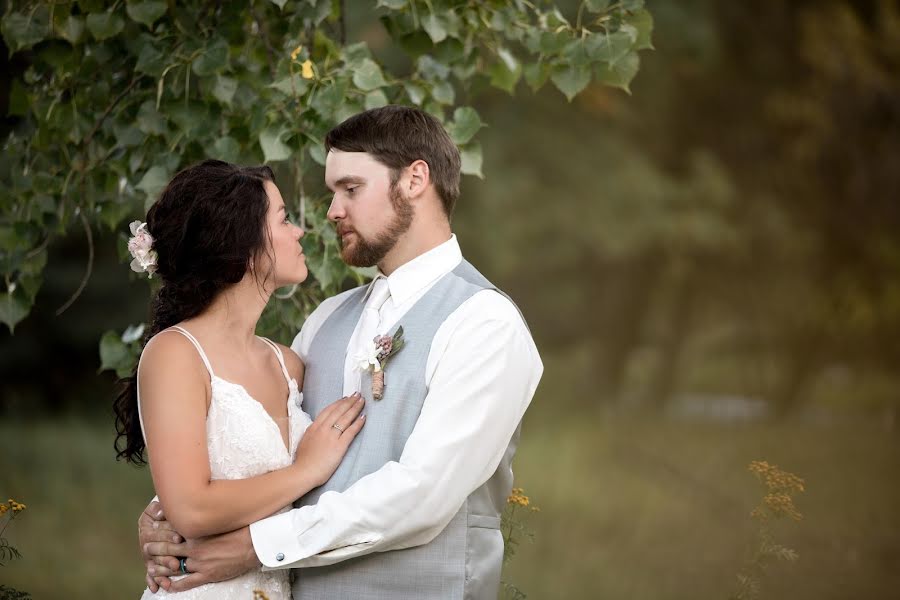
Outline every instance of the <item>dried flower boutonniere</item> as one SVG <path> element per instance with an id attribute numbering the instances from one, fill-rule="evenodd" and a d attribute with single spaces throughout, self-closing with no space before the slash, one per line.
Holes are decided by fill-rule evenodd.
<path id="1" fill-rule="evenodd" d="M 357 368 L 362 371 L 368 371 L 372 373 L 372 393 L 375 400 L 383 399 L 385 384 L 385 378 L 384 373 L 388 360 L 398 352 L 404 346 L 403 329 L 401 325 L 393 336 L 386 335 L 376 336 L 373 341 L 368 343 L 361 354 L 357 356 Z"/>

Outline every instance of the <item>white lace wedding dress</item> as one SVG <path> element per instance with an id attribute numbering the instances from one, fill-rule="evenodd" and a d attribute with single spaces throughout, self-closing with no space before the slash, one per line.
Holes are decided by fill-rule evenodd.
<path id="1" fill-rule="evenodd" d="M 211 400 L 206 422 L 208 451 L 212 479 L 243 479 L 263 474 L 290 465 L 293 461 L 298 442 L 312 420 L 301 408 L 302 395 L 295 380 L 288 375 L 280 348 L 269 340 L 261 337 L 273 350 L 277 356 L 288 385 L 287 409 L 289 422 L 289 445 L 285 447 L 279 427 L 262 405 L 249 394 L 244 387 L 216 376 L 205 353 L 196 338 L 185 329 L 174 325 L 171 330 L 178 331 L 193 343 L 209 372 L 211 380 Z M 261 590 L 271 600 L 289 600 L 291 596 L 288 570 L 268 571 L 255 570 L 240 577 L 224 582 L 203 585 L 185 592 L 168 593 L 161 589 L 156 595 L 145 589 L 142 600 L 165 598 L 175 600 L 253 600 L 255 590 Z M 289 505 L 278 512 L 289 510 Z M 140 396 L 138 392 L 138 404 L 140 408 Z"/>

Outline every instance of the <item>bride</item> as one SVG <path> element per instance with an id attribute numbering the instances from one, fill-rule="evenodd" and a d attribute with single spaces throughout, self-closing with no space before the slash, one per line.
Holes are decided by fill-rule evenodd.
<path id="1" fill-rule="evenodd" d="M 129 249 L 134 257 L 132 269 L 161 277 L 162 285 L 153 301 L 150 330 L 138 365 L 115 401 L 118 456 L 143 465 L 145 447 L 155 488 L 170 524 L 189 539 L 231 531 L 288 508 L 294 500 L 328 480 L 364 423 L 363 400 L 358 394 L 333 403 L 313 422 L 301 407 L 304 364 L 290 349 L 253 334 L 261 314 L 275 288 L 304 281 L 308 271 L 299 241 L 304 231 L 291 223 L 269 167 L 241 167 L 219 161 L 208 160 L 177 173 L 148 212 L 146 223 L 133 223 Z M 252 598 L 255 590 L 263 591 L 271 600 L 291 598 L 287 569 L 268 572 L 256 571 L 225 582 L 204 585 L 183 593 L 144 592 L 143 598 L 213 599 Z M 190 577 L 190 560 L 180 559 L 181 571 Z"/>

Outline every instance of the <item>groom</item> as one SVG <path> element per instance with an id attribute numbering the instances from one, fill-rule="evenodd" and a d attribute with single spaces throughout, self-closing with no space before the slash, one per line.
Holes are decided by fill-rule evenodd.
<path id="1" fill-rule="evenodd" d="M 463 258 L 456 237 L 451 232 L 450 217 L 459 194 L 460 153 L 436 118 L 416 108 L 389 106 L 360 113 L 337 126 L 326 136 L 326 184 L 335 193 L 327 216 L 336 226 L 343 259 L 352 266 L 379 266 L 375 281 L 326 300 L 308 317 L 292 347 L 305 362 L 304 407 L 314 418 L 333 400 L 360 390 L 366 397 L 367 422 L 332 479 L 297 502 L 294 510 L 264 519 L 232 533 L 179 543 L 155 503 L 140 519 L 140 538 L 148 564 L 148 582 L 174 592 L 236 576 L 251 569 L 294 569 L 294 600 L 370 598 L 397 600 L 496 599 L 504 550 L 499 519 L 512 485 L 511 464 L 522 418 L 544 369 L 526 325 L 515 305 Z M 402 325 L 406 344 L 386 362 L 384 398 L 372 400 L 372 372 L 358 369 L 375 334 L 393 334 Z M 188 577 L 171 582 L 177 560 L 172 556 L 187 556 Z"/>

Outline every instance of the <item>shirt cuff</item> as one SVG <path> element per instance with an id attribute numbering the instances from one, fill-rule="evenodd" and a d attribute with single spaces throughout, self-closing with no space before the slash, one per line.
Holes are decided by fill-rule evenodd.
<path id="1" fill-rule="evenodd" d="M 249 527 L 254 550 L 263 566 L 263 571 L 290 568 L 321 566 L 335 563 L 352 557 L 368 553 L 369 548 L 381 540 L 381 536 L 374 534 L 356 535 L 342 542 L 320 519 L 310 524 L 301 525 L 297 519 L 299 508 L 288 512 L 275 515 L 253 523 Z"/>

